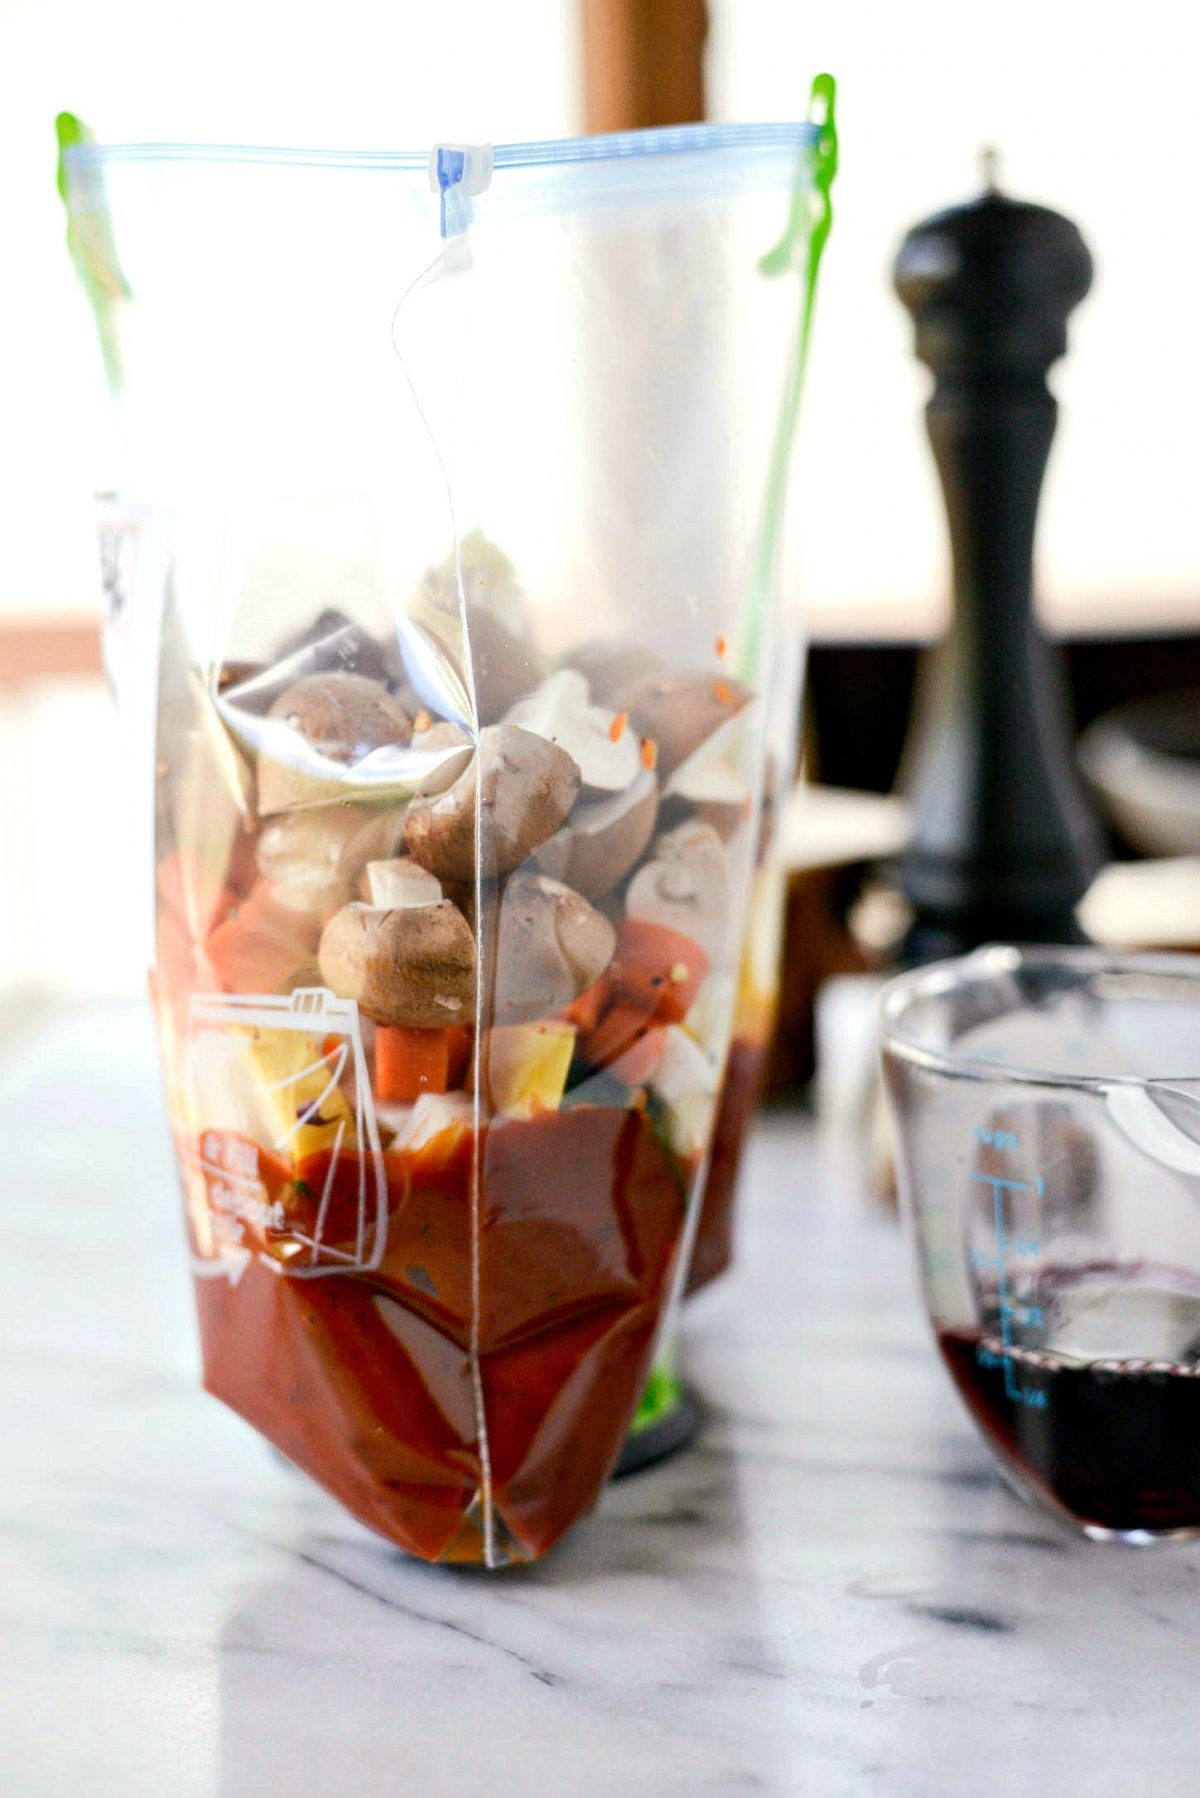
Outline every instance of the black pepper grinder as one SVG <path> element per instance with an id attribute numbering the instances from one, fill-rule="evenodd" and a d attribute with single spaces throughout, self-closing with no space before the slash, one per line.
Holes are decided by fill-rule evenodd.
<path id="1" fill-rule="evenodd" d="M 1091 286 L 1092 260 L 1077 227 L 1054 211 L 1008 198 L 997 190 L 988 156 L 983 195 L 914 226 L 900 248 L 894 271 L 895 290 L 914 318 L 917 355 L 936 376 L 925 417 L 949 516 L 954 596 L 953 622 L 920 686 L 921 699 L 905 753 L 914 828 L 898 874 L 915 916 L 903 952 L 910 964 L 961 952 L 986 941 L 1084 942 L 1074 911 L 1103 859 L 1103 836 L 1074 771 L 1065 678 L 1058 653 L 1040 633 L 1033 612 L 1033 551 L 1038 500 L 1058 413 L 1045 374 L 1066 351 L 1066 319 Z"/>

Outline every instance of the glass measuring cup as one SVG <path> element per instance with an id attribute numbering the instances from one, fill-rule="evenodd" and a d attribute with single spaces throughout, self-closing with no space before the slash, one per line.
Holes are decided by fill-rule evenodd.
<path id="1" fill-rule="evenodd" d="M 894 979 L 881 1000 L 884 1073 L 897 1136 L 899 1186 L 916 1243 L 925 1302 L 943 1359 L 1008 1482 L 1025 1498 L 1049 1509 L 1095 1538 L 1141 1543 L 1200 1533 L 1200 958 L 992 946 Z"/>

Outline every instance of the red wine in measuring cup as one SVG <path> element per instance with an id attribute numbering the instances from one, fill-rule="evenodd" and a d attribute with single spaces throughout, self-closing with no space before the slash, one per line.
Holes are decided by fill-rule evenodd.
<path id="1" fill-rule="evenodd" d="M 960 1392 L 984 1432 L 1026 1480 L 1083 1523 L 1118 1532 L 1162 1532 L 1200 1527 L 1200 1290 L 1147 1283 L 1144 1273 L 1070 1274 L 1042 1272 L 1039 1296 L 1047 1321 L 1042 1348 L 1006 1340 L 998 1296 L 984 1297 L 981 1326 L 936 1326 L 938 1346 Z"/>

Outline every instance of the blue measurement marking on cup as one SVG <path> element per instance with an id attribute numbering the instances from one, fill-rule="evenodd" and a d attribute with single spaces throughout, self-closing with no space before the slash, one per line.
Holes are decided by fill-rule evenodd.
<path id="1" fill-rule="evenodd" d="M 1013 1357 L 1012 1328 L 1014 1321 L 1032 1328 L 1044 1327 L 1043 1308 L 1014 1302 L 1010 1294 L 1007 1257 L 1035 1258 L 1040 1250 L 1039 1238 L 1006 1232 L 1004 1212 L 1005 1193 L 1032 1192 L 1041 1200 L 1045 1195 L 1044 1179 L 1040 1176 L 1031 1181 L 973 1171 L 971 1179 L 992 1188 L 996 1257 L 971 1253 L 971 1266 L 995 1271 L 997 1277 L 1002 1353 L 999 1357 L 981 1346 L 978 1352 L 981 1365 L 1003 1364 L 1006 1397 L 1031 1409 L 1046 1409 L 1047 1399 L 1045 1391 L 1023 1385 L 1019 1379 Z M 974 1133 L 977 1142 L 998 1152 L 1018 1151 L 1019 1144 L 1015 1133 L 977 1128 Z"/>

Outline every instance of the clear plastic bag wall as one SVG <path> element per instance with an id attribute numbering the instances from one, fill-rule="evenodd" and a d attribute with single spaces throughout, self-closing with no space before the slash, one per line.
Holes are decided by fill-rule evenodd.
<path id="1" fill-rule="evenodd" d="M 155 846 L 153 988 L 184 1196 L 207 1384 L 370 1526 L 425 1559 L 501 1562 L 538 1557 L 594 1502 L 622 1443 L 687 1266 L 734 1028 L 752 892 L 764 854 L 764 789 L 786 775 L 800 636 L 776 605 L 770 544 L 787 384 L 802 351 L 806 254 L 772 278 L 761 261 L 806 207 L 820 133 L 798 127 L 713 128 L 407 158 L 83 145 L 68 157 L 74 228 L 108 269 L 108 347 L 119 382 L 116 492 L 106 527 L 131 553 L 109 647 L 142 738 L 142 797 Z"/>

